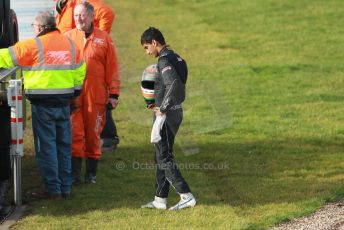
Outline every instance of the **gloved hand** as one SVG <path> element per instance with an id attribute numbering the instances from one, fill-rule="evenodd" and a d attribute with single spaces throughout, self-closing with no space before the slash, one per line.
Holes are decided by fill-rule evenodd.
<path id="1" fill-rule="evenodd" d="M 154 100 L 152 101 L 145 101 L 146 103 L 146 107 L 149 109 L 153 109 L 155 106 L 155 101 Z"/>
<path id="2" fill-rule="evenodd" d="M 55 7 L 58 14 L 62 14 L 61 13 L 63 9 L 67 3 L 67 0 L 58 0 L 56 1 L 56 5 Z"/>
<path id="3" fill-rule="evenodd" d="M 111 96 L 108 100 L 108 104 L 110 104 L 114 110 L 117 106 L 119 101 L 117 100 L 119 99 L 111 98 Z"/>

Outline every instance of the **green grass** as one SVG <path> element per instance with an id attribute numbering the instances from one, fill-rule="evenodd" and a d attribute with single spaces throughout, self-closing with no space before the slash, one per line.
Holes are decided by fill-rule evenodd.
<path id="1" fill-rule="evenodd" d="M 343 81 L 344 41 L 343 15 L 344 2 L 340 0 L 244 0 L 240 1 L 228 0 L 196 0 L 109 1 L 117 13 L 112 35 L 115 41 L 121 66 L 122 88 L 120 107 L 114 112 L 122 142 L 116 152 L 103 154 L 99 169 L 97 185 L 74 187 L 71 200 L 36 202 L 26 199 L 29 207 L 24 218 L 15 225 L 15 229 L 245 229 L 265 229 L 286 220 L 313 212 L 326 202 L 344 197 L 344 130 Z M 184 104 L 185 118 L 176 142 L 175 153 L 177 160 L 199 203 L 196 208 L 179 212 L 142 210 L 138 207 L 154 197 L 153 149 L 149 141 L 151 112 L 145 109 L 139 88 L 140 77 L 143 69 L 156 60 L 146 56 L 139 42 L 141 33 L 150 25 L 160 28 L 166 37 L 167 43 L 188 61 L 190 75 L 187 86 L 187 99 Z M 24 191 L 42 186 L 33 158 L 28 156 L 24 160 Z M 29 127 L 26 133 L 26 153 L 33 152 Z M 178 201 L 178 197 L 172 190 L 168 204 L 172 205 Z"/>

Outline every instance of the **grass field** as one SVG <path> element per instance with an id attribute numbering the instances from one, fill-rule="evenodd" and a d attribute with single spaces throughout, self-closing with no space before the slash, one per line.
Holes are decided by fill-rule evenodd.
<path id="1" fill-rule="evenodd" d="M 327 202 L 344 197 L 344 109 L 343 105 L 344 71 L 344 19 L 343 14 L 344 0 L 244 0 L 240 1 L 228 0 L 165 0 L 159 1 L 107 0 L 117 14 L 112 36 L 116 43 L 117 51 L 121 65 L 122 89 L 120 106 L 114 113 L 117 123 L 121 142 L 116 152 L 104 154 L 100 164 L 97 184 L 75 187 L 70 200 L 35 202 L 27 199 L 28 207 L 26 215 L 14 228 L 19 229 L 237 229 L 266 229 L 288 219 L 308 214 Z M 157 26 L 164 33 L 167 43 L 188 61 L 190 75 L 187 86 L 187 99 L 184 105 L 185 119 L 176 141 L 175 155 L 184 176 L 189 183 L 198 201 L 198 205 L 193 209 L 177 212 L 150 210 L 140 210 L 140 205 L 151 200 L 154 195 L 154 181 L 153 148 L 149 142 L 151 122 L 151 112 L 145 109 L 139 88 L 141 72 L 146 66 L 157 61 L 146 55 L 140 44 L 140 35 L 149 26 Z M 42 184 L 32 156 L 24 158 L 24 191 L 35 189 Z M 32 152 L 29 127 L 26 133 L 26 153 Z M 178 202 L 178 196 L 171 190 L 169 205 Z"/>

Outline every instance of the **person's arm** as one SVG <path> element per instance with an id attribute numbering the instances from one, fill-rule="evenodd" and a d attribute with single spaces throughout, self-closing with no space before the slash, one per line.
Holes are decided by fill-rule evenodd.
<path id="1" fill-rule="evenodd" d="M 26 40 L 17 42 L 15 45 L 11 46 L 8 48 L 0 49 L 0 67 L 7 68 L 13 67 L 16 66 L 28 66 L 32 63 L 32 59 L 36 58 L 37 52 L 35 39 L 30 38 Z"/>
<path id="2" fill-rule="evenodd" d="M 105 76 L 109 91 L 109 101 L 108 101 L 112 106 L 115 109 L 118 103 L 118 99 L 120 94 L 120 83 L 119 66 L 114 44 L 111 38 L 109 36 L 108 39 L 108 46 L 106 60 L 106 71 L 105 69 L 106 76 Z"/>
<path id="3" fill-rule="evenodd" d="M 99 8 L 96 13 L 95 20 L 97 20 L 98 28 L 103 31 L 110 33 L 115 17 L 115 14 L 113 10 L 104 4 L 102 4 Z"/>
<path id="4" fill-rule="evenodd" d="M 60 8 L 61 9 L 57 10 L 56 21 L 57 28 L 59 29 L 61 33 L 64 33 L 76 27 L 75 24 L 73 14 L 73 10 L 76 4 L 77 3 L 73 0 L 70 0 L 65 3 L 66 4 L 61 4 L 57 3 L 56 8 L 56 9 Z"/>
<path id="5" fill-rule="evenodd" d="M 159 58 L 158 64 L 158 68 L 160 72 L 165 88 L 165 92 L 163 100 L 160 106 L 160 110 L 158 110 L 162 113 L 166 113 L 172 106 L 181 104 L 185 97 L 185 86 L 181 81 L 180 77 L 177 72 L 175 68 L 169 61 L 167 57 L 163 57 Z"/>
<path id="6" fill-rule="evenodd" d="M 86 63 L 83 61 L 77 64 L 79 66 L 75 69 L 74 80 L 74 97 L 80 96 L 82 88 L 84 79 L 86 75 Z"/>
<path id="7" fill-rule="evenodd" d="M 0 49 L 0 68 L 9 68 L 14 66 L 14 65 L 13 61 L 11 57 L 9 48 L 2 48 L 4 49 Z"/>

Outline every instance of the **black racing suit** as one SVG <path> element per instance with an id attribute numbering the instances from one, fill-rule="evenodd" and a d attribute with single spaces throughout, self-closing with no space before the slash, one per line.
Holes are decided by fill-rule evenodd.
<path id="1" fill-rule="evenodd" d="M 155 160 L 157 168 L 156 173 L 156 196 L 167 199 L 169 190 L 170 183 L 178 193 L 186 193 L 191 192 L 188 185 L 182 176 L 175 162 L 173 154 L 173 146 L 175 137 L 183 118 L 183 111 L 181 105 L 185 98 L 185 86 L 188 72 L 186 62 L 177 54 L 167 48 L 163 48 L 159 54 L 158 63 L 158 72 L 154 87 L 155 91 L 155 102 L 157 107 L 160 107 L 160 111 L 166 114 L 166 119 L 161 131 L 161 140 L 155 144 Z"/>

